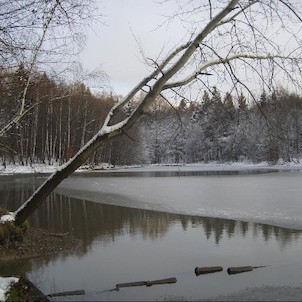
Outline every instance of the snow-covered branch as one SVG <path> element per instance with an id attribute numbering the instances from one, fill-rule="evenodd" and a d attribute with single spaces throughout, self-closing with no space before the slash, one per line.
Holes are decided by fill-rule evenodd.
<path id="1" fill-rule="evenodd" d="M 154 71 L 149 75 L 146 77 L 130 91 L 126 97 L 124 98 L 111 109 L 111 114 L 112 116 L 113 112 L 122 107 L 132 99 L 138 92 L 142 90 L 144 86 L 145 86 L 152 80 L 156 79 L 156 78 L 159 74 L 163 72 L 164 69 L 177 55 L 188 47 L 190 43 L 189 42 L 180 46 L 171 53 L 162 63 L 158 65 Z M 108 124 L 107 120 L 105 124 Z"/>
<path id="2" fill-rule="evenodd" d="M 163 90 L 172 89 L 170 88 L 180 87 L 188 84 L 201 75 L 206 74 L 206 70 L 210 67 L 217 65 L 223 64 L 227 64 L 232 61 L 240 59 L 265 60 L 270 60 L 272 61 L 278 59 L 283 59 L 293 61 L 302 61 L 302 58 L 294 58 L 289 56 L 273 55 L 268 54 L 268 55 L 243 54 L 242 54 L 234 54 L 236 55 L 229 56 L 225 58 L 221 58 L 207 62 L 199 67 L 194 73 L 182 80 L 166 84 L 163 88 Z"/>

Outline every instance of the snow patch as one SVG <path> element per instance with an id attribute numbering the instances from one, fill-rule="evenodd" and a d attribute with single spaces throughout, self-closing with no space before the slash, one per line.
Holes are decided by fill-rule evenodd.
<path id="1" fill-rule="evenodd" d="M 37 173 L 46 174 L 50 174 L 58 170 L 62 169 L 66 164 L 59 166 L 61 165 L 51 165 L 43 164 L 25 165 L 27 166 L 15 164 L 17 165 L 10 164 L 12 165 L 6 165 L 6 167 L 4 167 L 0 168 L 0 175 L 4 175 L 25 174 L 30 174 Z M 76 169 L 77 172 L 82 171 L 83 171 L 80 167 L 77 171 Z"/>
<path id="2" fill-rule="evenodd" d="M 4 224 L 4 223 L 8 222 L 15 221 L 15 213 L 13 212 L 9 212 L 9 214 L 6 214 L 0 217 L 0 223 Z"/>
<path id="3" fill-rule="evenodd" d="M 8 291 L 13 284 L 18 282 L 19 280 L 19 278 L 13 277 L 0 277 L 0 301 L 5 301 L 5 296 Z"/>

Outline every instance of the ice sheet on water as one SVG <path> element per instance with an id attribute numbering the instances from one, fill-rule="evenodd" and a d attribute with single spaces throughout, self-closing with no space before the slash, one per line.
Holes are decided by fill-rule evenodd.
<path id="1" fill-rule="evenodd" d="M 62 194 L 102 203 L 183 214 L 224 218 L 264 223 L 291 228 L 302 229 L 302 204 L 301 200 L 302 192 L 302 172 L 287 171 L 280 173 L 230 175 L 163 177 L 78 177 L 68 179 L 61 184 L 58 192 Z"/>

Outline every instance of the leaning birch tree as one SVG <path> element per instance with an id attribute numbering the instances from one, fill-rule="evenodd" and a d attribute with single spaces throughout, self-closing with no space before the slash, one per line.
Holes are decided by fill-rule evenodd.
<path id="1" fill-rule="evenodd" d="M 14 212 L 7 216 L 2 216 L 2 221 L 11 219 L 18 225 L 22 224 L 40 205 L 50 193 L 65 179 L 84 163 L 102 144 L 123 134 L 130 128 L 148 111 L 148 107 L 153 103 L 158 96 L 173 92 L 178 93 L 195 85 L 209 86 L 211 80 L 207 78 L 209 74 L 215 75 L 217 82 L 229 83 L 230 87 L 239 91 L 246 88 L 253 95 L 254 85 L 257 81 L 270 88 L 280 81 L 286 81 L 296 86 L 301 83 L 301 54 L 302 46 L 300 38 L 302 26 L 301 19 L 301 6 L 298 0 L 205 0 L 201 1 L 185 1 L 178 13 L 170 18 L 187 18 L 192 15 L 195 20 L 195 28 L 188 33 L 188 41 L 174 48 L 165 58 L 151 61 L 154 67 L 153 71 L 136 86 L 118 103 L 112 107 L 99 131 L 64 165 L 58 168 L 32 195 L 27 201 Z M 130 115 L 123 119 L 118 119 L 118 112 L 132 100 L 142 90 L 146 92 L 140 102 L 135 102 L 135 107 Z"/>

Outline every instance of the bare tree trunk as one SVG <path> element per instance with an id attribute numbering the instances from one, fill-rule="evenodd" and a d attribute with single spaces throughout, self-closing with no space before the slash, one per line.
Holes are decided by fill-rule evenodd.
<path id="1" fill-rule="evenodd" d="M 36 152 L 37 142 L 38 124 L 38 110 L 37 106 L 34 111 L 34 118 L 32 130 L 32 140 L 31 155 L 32 161 L 35 161 L 36 159 Z"/>
<path id="2" fill-rule="evenodd" d="M 63 143 L 62 142 L 63 138 L 62 131 L 62 101 L 60 102 L 59 115 L 59 132 L 58 136 L 59 134 L 59 138 L 58 155 L 58 160 L 61 165 L 63 162 L 63 157 L 62 159 L 63 154 L 62 147 Z"/>
<path id="3" fill-rule="evenodd" d="M 71 140 L 71 101 L 69 96 L 68 101 L 68 110 L 67 127 L 67 137 L 66 152 L 67 150 L 66 154 L 66 158 L 69 159 L 70 146 Z"/>
<path id="4" fill-rule="evenodd" d="M 54 148 L 53 137 L 53 105 L 51 102 L 49 105 L 49 152 L 49 156 L 48 160 L 49 164 L 53 164 L 53 146 Z"/>
<path id="5" fill-rule="evenodd" d="M 46 126 L 45 133 L 45 142 L 44 155 L 44 159 L 47 161 L 45 162 L 49 161 L 49 148 L 50 150 L 49 143 L 49 120 L 48 122 L 49 116 L 49 108 L 47 107 L 46 119 L 45 128 Z"/>
<path id="6" fill-rule="evenodd" d="M 81 141 L 81 147 L 83 147 L 85 143 L 86 132 L 87 120 L 87 113 L 88 107 L 87 100 L 85 97 L 84 104 L 84 116 L 82 132 Z"/>

